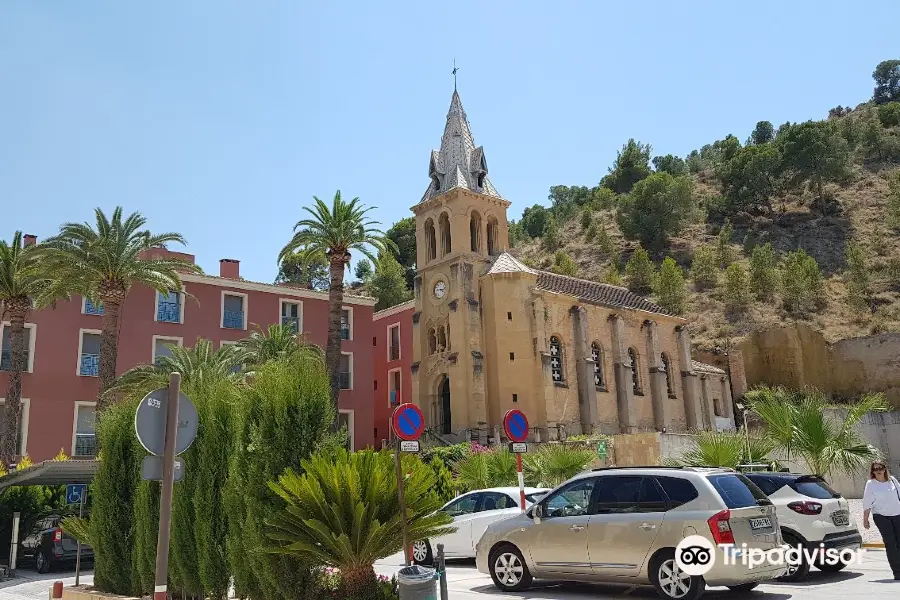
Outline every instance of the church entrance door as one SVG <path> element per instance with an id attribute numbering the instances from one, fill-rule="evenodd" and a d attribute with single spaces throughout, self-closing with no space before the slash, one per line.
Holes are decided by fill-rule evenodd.
<path id="1" fill-rule="evenodd" d="M 442 434 L 452 434 L 451 412 L 450 393 L 450 385 L 448 377 L 444 377 L 439 388 L 440 424 L 440 430 Z"/>

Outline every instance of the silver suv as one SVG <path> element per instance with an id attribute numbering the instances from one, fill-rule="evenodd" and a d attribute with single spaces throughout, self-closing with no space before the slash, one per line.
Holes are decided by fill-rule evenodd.
<path id="1" fill-rule="evenodd" d="M 551 492 L 527 512 L 490 525 L 475 549 L 478 571 L 490 574 L 496 586 L 503 591 L 527 590 L 534 577 L 561 580 L 653 585 L 662 598 L 692 600 L 700 597 L 707 586 L 726 586 L 735 591 L 750 591 L 761 581 L 774 579 L 786 573 L 786 566 L 769 562 L 751 567 L 741 559 L 749 549 L 770 550 L 780 547 L 782 542 L 773 504 L 758 487 L 741 474 L 728 469 L 704 468 L 633 467 L 597 469 L 574 477 Z M 679 542 L 690 536 L 701 536 L 712 546 L 716 546 L 713 564 L 705 574 L 691 576 L 679 567 L 675 554 Z"/>

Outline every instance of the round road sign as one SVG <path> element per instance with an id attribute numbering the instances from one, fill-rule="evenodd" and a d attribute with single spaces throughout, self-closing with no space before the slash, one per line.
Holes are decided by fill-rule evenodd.
<path id="1" fill-rule="evenodd" d="M 143 399 L 137 409 L 135 417 L 135 429 L 138 440 L 146 451 L 154 455 L 163 456 L 165 448 L 165 432 L 168 397 L 169 392 L 167 388 L 161 388 L 150 393 Z M 193 402 L 182 392 L 179 397 L 178 416 L 178 425 L 175 446 L 175 454 L 179 455 L 189 448 L 197 435 L 199 418 Z"/>
<path id="2" fill-rule="evenodd" d="M 504 429 L 508 438 L 513 442 L 519 443 L 526 442 L 528 437 L 529 426 L 527 418 L 523 412 L 517 409 L 514 409 L 507 412 L 503 420 Z"/>
<path id="3" fill-rule="evenodd" d="M 403 403 L 394 410 L 392 417 L 392 425 L 395 435 L 403 441 L 411 441 L 419 439 L 424 429 L 424 416 L 420 409 L 415 405 L 411 403 Z"/>

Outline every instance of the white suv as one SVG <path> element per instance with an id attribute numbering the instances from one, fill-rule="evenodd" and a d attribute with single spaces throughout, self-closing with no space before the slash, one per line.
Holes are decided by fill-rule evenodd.
<path id="1" fill-rule="evenodd" d="M 779 472 L 747 472 L 743 474 L 766 493 L 774 504 L 784 543 L 794 547 L 800 546 L 813 550 L 817 548 L 858 549 L 862 546 L 862 538 L 850 515 L 849 502 L 829 486 L 825 480 L 818 476 Z M 802 555 L 799 563 L 791 565 L 788 571 L 780 580 L 785 581 L 797 581 L 806 578 L 811 565 Z M 823 561 L 813 565 L 822 571 L 837 572 L 847 565 L 842 562 L 831 563 Z"/>

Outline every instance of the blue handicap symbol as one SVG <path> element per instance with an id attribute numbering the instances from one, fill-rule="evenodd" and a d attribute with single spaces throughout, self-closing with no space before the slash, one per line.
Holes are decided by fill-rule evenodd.
<path id="1" fill-rule="evenodd" d="M 67 504 L 80 504 L 87 488 L 86 484 L 68 484 L 66 487 L 66 498 Z"/>

